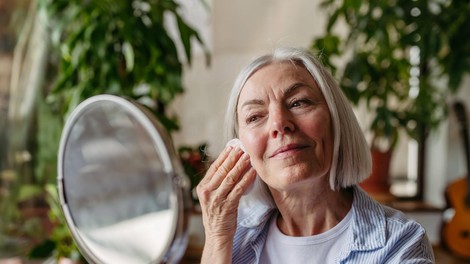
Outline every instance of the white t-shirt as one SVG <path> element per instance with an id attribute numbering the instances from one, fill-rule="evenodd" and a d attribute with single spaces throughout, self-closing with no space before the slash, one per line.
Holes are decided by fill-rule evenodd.
<path id="1" fill-rule="evenodd" d="M 283 234 L 278 227 L 275 219 L 271 222 L 265 245 L 261 254 L 260 263 L 262 264 L 309 263 L 334 263 L 337 259 L 347 240 L 350 230 L 349 226 L 352 218 L 352 210 L 350 210 L 343 220 L 331 229 L 321 234 L 305 237 L 294 237 Z"/>

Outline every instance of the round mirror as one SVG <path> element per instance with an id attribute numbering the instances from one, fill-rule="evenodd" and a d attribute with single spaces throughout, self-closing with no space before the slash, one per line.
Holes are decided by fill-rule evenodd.
<path id="1" fill-rule="evenodd" d="M 92 263 L 177 263 L 181 258 L 188 243 L 187 228 L 188 210 L 190 209 L 189 184 L 169 137 L 149 111 L 138 104 L 120 97 L 108 95 L 99 95 L 87 99 L 76 108 L 67 120 L 62 134 L 58 158 L 58 190 L 61 204 L 67 224 L 78 247 L 86 259 Z"/>

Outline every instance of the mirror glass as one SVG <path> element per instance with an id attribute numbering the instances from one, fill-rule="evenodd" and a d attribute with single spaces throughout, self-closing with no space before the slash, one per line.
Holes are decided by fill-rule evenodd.
<path id="1" fill-rule="evenodd" d="M 58 190 L 67 223 L 80 250 L 91 263 L 147 263 L 176 262 L 181 256 L 186 246 L 184 211 L 184 177 L 176 167 L 174 152 L 168 138 L 149 114 L 136 104 L 119 97 L 102 95 L 90 98 L 78 106 L 69 118 L 62 134 L 59 156 L 59 167 Z"/>

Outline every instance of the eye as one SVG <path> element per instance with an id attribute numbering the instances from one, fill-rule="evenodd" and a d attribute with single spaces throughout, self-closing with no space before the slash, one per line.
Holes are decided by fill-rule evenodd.
<path id="1" fill-rule="evenodd" d="M 293 100 L 290 104 L 290 108 L 294 108 L 306 106 L 311 105 L 311 101 L 307 99 L 300 99 L 298 100 Z"/>
<path id="2" fill-rule="evenodd" d="M 256 114 L 252 114 L 254 115 L 249 115 L 246 119 L 246 123 L 248 124 L 258 121 L 260 119 L 260 115 Z"/>

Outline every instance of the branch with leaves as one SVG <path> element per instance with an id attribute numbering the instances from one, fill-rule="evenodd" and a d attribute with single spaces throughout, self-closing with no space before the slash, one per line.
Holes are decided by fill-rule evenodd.
<path id="1" fill-rule="evenodd" d="M 210 59 L 208 50 L 196 30 L 187 23 L 179 13 L 179 4 L 172 0 L 87 0 L 40 0 L 40 4 L 47 10 L 50 21 L 50 28 L 54 46 L 59 55 L 58 76 L 48 100 L 57 104 L 57 107 L 64 116 L 83 100 L 96 94 L 113 94 L 139 100 L 149 107 L 170 132 L 179 128 L 176 116 L 168 116 L 165 108 L 177 95 L 183 93 L 182 77 L 183 65 L 179 58 L 185 57 L 187 64 L 191 63 L 193 40 L 201 45 L 206 53 L 207 63 Z M 173 40 L 169 31 L 171 18 L 175 21 L 179 40 Z M 184 54 L 178 54 L 177 41 L 183 46 Z"/>
<path id="2" fill-rule="evenodd" d="M 425 126 L 427 132 L 437 127 L 446 116 L 446 97 L 458 90 L 464 74 L 470 72 L 470 34 L 466 33 L 470 25 L 470 5 L 464 1 L 409 1 L 405 0 L 387 1 L 349 1 L 325 0 L 320 6 L 330 14 L 326 26 L 326 33 L 312 41 L 312 49 L 322 52 L 325 63 L 334 70 L 347 97 L 356 105 L 363 101 L 375 116 L 369 126 L 377 137 L 394 138 L 398 129 L 403 128 L 411 137 L 418 138 L 418 128 Z M 346 32 L 334 32 L 340 24 L 345 26 Z M 440 80 L 446 80 L 443 88 L 437 84 Z"/>

